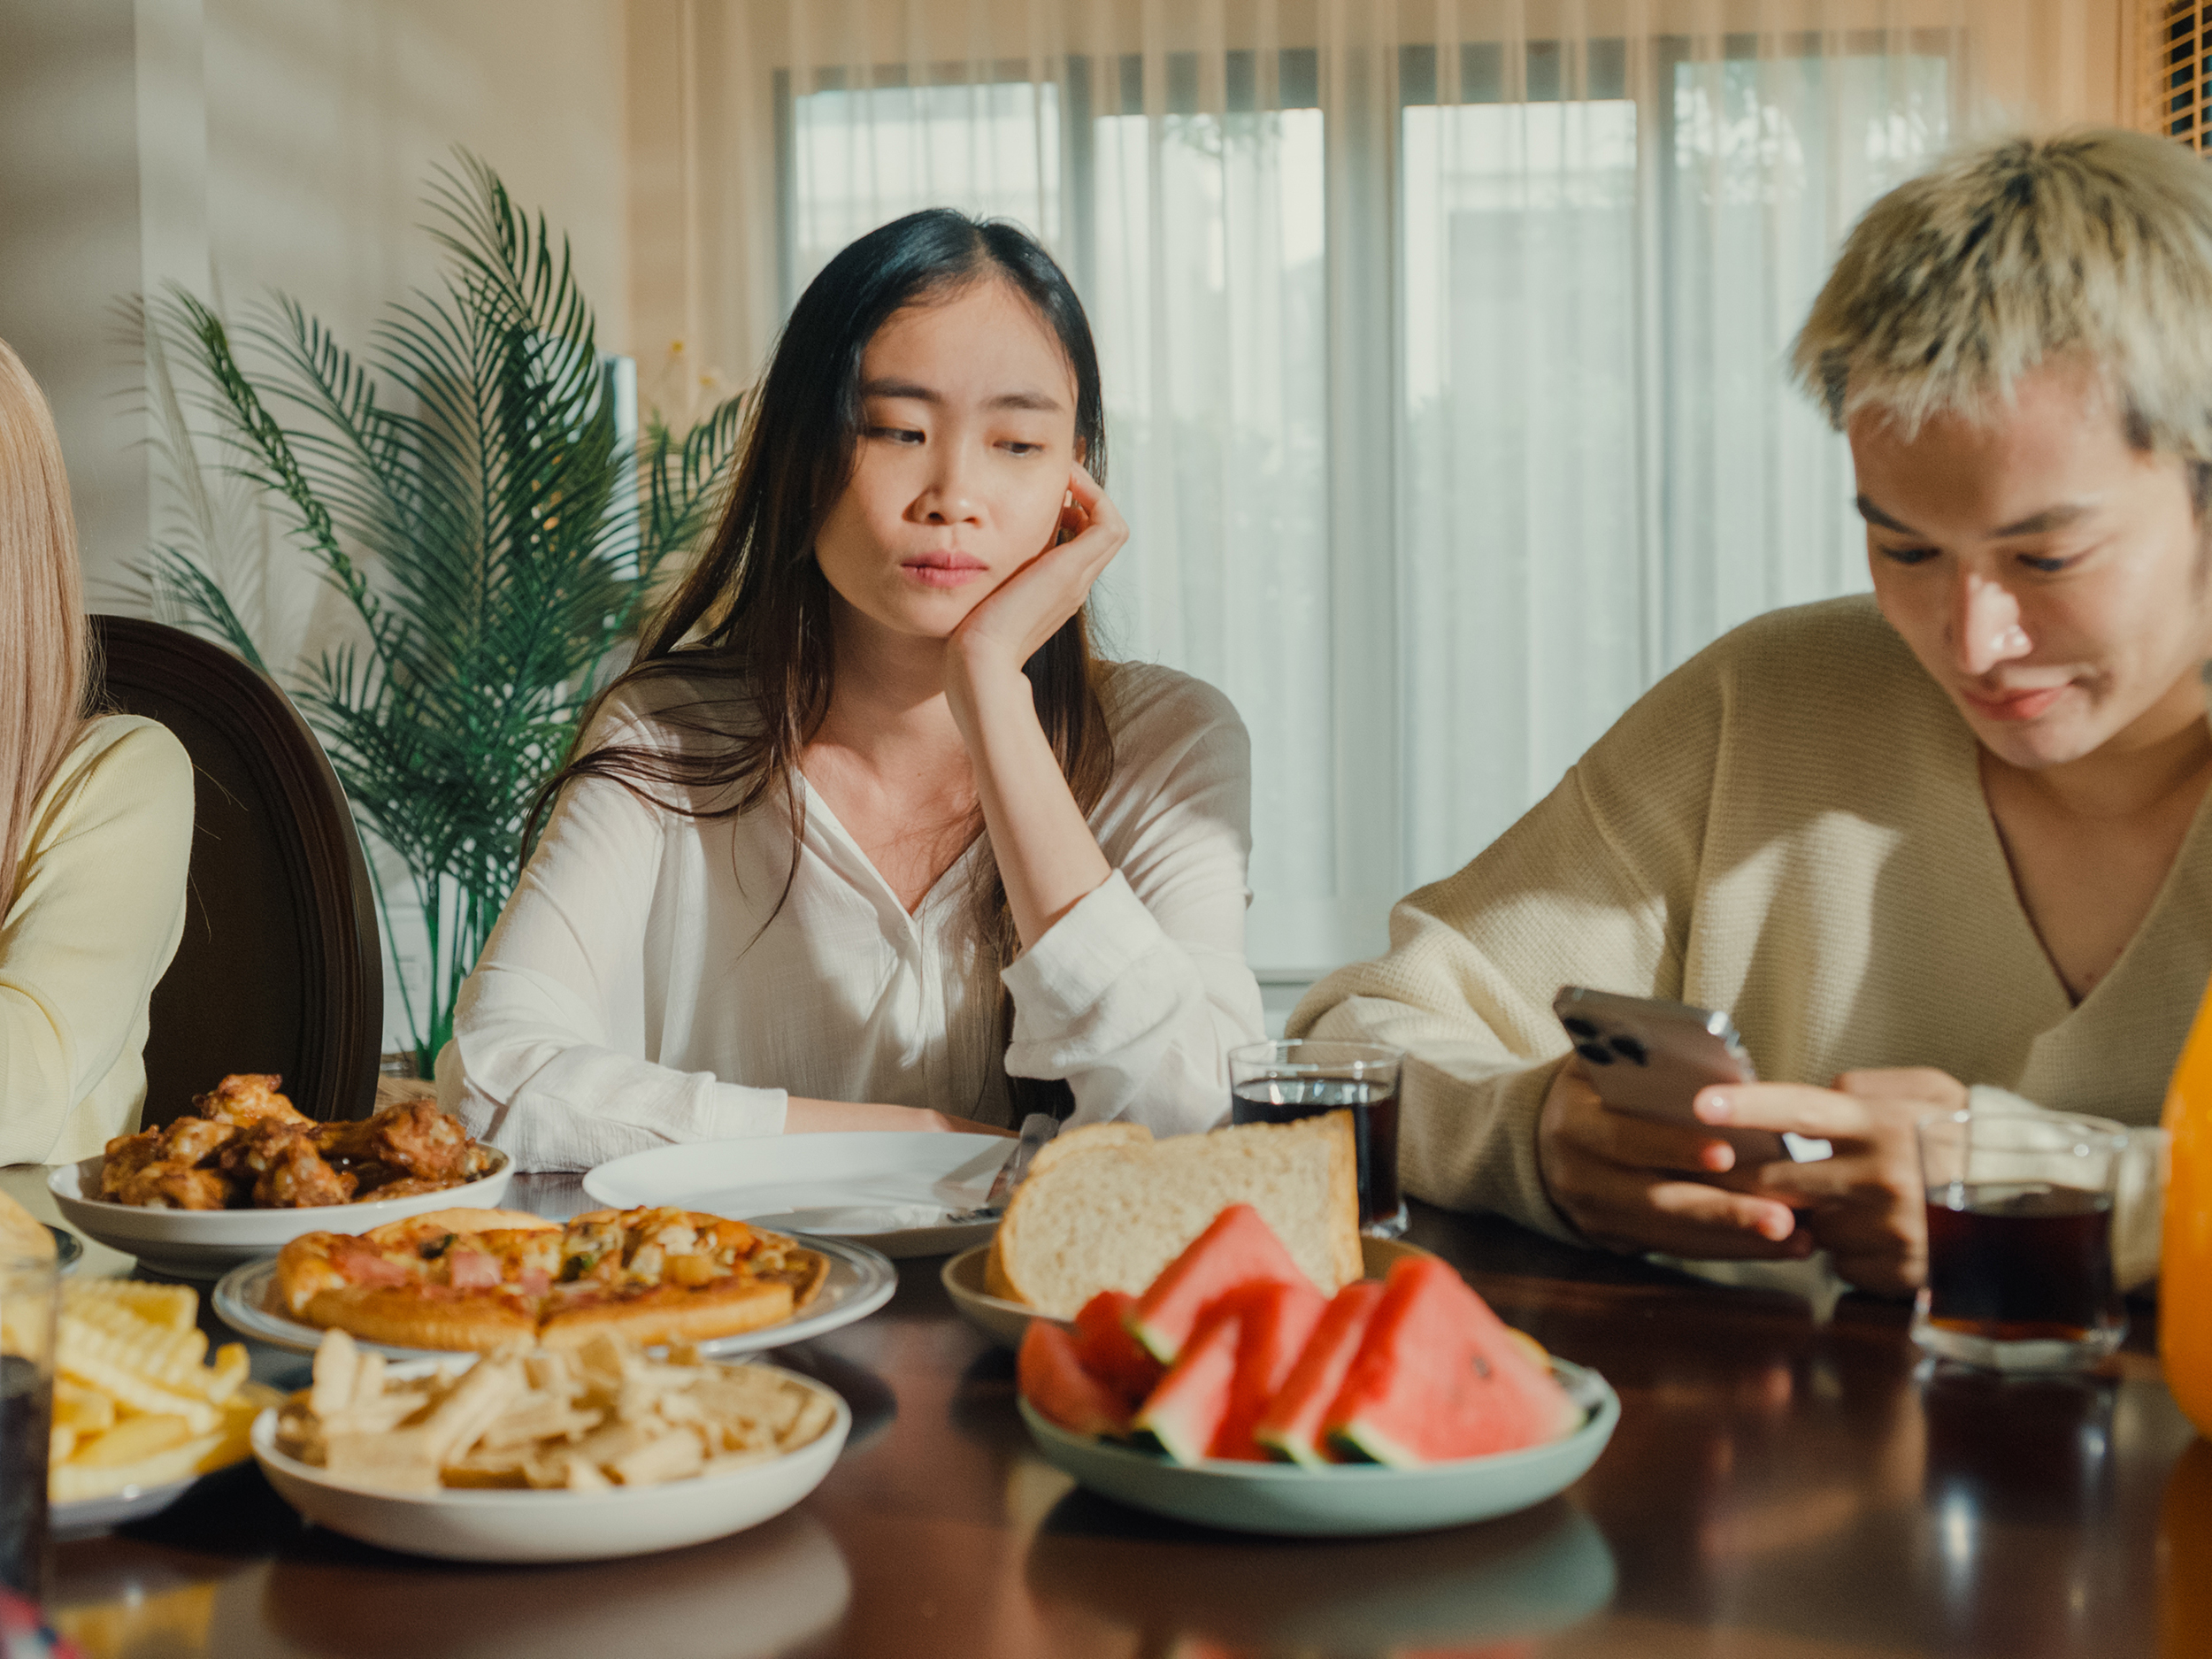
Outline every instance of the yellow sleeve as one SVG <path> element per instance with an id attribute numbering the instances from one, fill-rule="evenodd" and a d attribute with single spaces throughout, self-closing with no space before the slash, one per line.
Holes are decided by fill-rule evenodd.
<path id="1" fill-rule="evenodd" d="M 1707 817 L 1719 765 L 1729 674 L 1709 654 L 1686 664 L 1637 703 L 1569 772 L 1555 790 L 1457 873 L 1409 895 L 1392 910 L 1388 954 L 1339 970 L 1310 990 L 1288 1024 L 1289 1035 L 1386 1043 L 1407 1050 L 1401 1104 L 1401 1177 L 1411 1194 L 1450 1208 L 1494 1210 L 1560 1238 L 1578 1236 L 1548 1200 L 1537 1161 L 1536 1127 L 1540 1104 L 1569 1046 L 1550 1006 L 1563 984 L 1678 998 Z"/>
<path id="2" fill-rule="evenodd" d="M 180 939 L 194 819 L 193 769 L 182 745 L 165 726 L 130 716 L 96 721 L 35 805 L 14 895 L 0 925 L 0 1164 L 44 1161 L 62 1135 L 73 1111 L 143 1039 L 147 1005 Z M 134 1118 L 139 1101 L 125 1106 Z"/>

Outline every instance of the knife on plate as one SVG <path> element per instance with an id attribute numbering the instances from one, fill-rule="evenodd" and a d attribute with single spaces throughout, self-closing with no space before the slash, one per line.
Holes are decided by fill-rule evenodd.
<path id="1" fill-rule="evenodd" d="M 1002 1214 L 1012 1190 L 1024 1179 L 1038 1150 L 1056 1133 L 1060 1122 L 1048 1113 L 1034 1112 L 1025 1118 L 1016 1148 L 999 1170 L 982 1205 L 972 1210 L 949 1213 L 947 1222 L 956 1225 L 997 1219 Z"/>

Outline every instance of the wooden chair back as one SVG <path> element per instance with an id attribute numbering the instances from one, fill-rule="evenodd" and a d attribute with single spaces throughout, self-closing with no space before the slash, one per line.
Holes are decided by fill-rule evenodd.
<path id="1" fill-rule="evenodd" d="M 283 691 L 243 662 L 199 637 L 150 620 L 97 615 L 91 619 L 104 657 L 106 705 L 160 721 L 180 740 L 195 764 L 196 823 L 184 933 L 174 960 L 152 995 L 145 1060 L 149 1086 L 143 1123 L 167 1124 L 227 1072 L 277 1072 L 297 1109 L 322 1120 L 366 1118 L 373 1107 L 381 1042 L 382 973 L 373 887 L 346 798 L 320 744 Z"/>

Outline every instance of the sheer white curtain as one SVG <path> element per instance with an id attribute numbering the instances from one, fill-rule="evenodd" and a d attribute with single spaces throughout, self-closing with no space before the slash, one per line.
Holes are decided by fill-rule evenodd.
<path id="1" fill-rule="evenodd" d="M 1253 963 L 1287 978 L 1379 949 L 1389 902 L 1458 865 L 1513 820 L 1647 685 L 1719 633 L 1760 611 L 1863 585 L 1841 444 L 1782 380 L 1782 354 L 1844 229 L 1870 199 L 1955 138 L 1996 127 L 2119 118 L 2131 107 L 2124 0 L 1448 0 L 1402 5 L 1340 0 L 677 0 L 689 325 L 748 378 L 782 308 L 834 250 L 878 222 L 936 203 L 1020 219 L 1055 249 L 1085 295 L 1102 351 L 1110 416 L 1110 486 L 1134 534 L 1101 591 L 1110 639 L 1121 654 L 1168 662 L 1220 685 L 1252 728 L 1256 760 Z"/>

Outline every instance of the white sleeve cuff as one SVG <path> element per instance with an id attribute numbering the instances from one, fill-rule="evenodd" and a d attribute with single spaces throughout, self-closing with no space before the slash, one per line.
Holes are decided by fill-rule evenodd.
<path id="1" fill-rule="evenodd" d="M 1019 1025 L 1034 1033 L 1063 1031 L 1085 1020 L 1135 964 L 1166 941 L 1163 929 L 1118 869 L 1063 916 L 1032 946 L 1002 971 L 1002 979 L 1013 997 Z"/>

